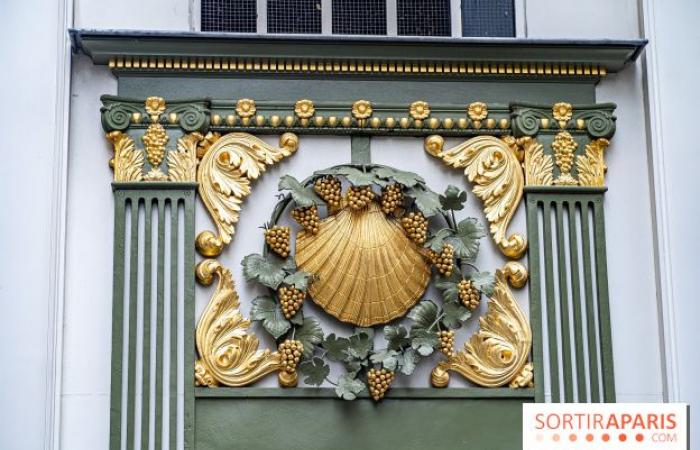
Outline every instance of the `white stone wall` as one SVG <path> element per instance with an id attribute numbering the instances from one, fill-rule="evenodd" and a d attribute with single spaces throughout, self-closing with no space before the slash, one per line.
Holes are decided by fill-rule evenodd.
<path id="1" fill-rule="evenodd" d="M 0 301 L 4 308 L 0 320 L 0 354 L 5 362 L 0 381 L 0 449 L 63 448 L 69 450 L 108 448 L 111 332 L 112 203 L 107 162 L 111 154 L 99 125 L 99 94 L 116 93 L 116 80 L 105 68 L 93 66 L 85 56 L 73 56 L 69 128 L 61 113 L 61 101 L 66 92 L 61 86 L 65 42 L 57 39 L 64 27 L 190 30 L 192 2 L 188 0 L 113 1 L 101 0 L 28 0 L 0 2 L 0 17 L 5 18 L 0 49 L 5 69 L 0 74 L 5 106 L 0 113 L 4 139 L 0 172 L 2 216 L 0 223 Z M 608 152 L 609 191 L 606 195 L 606 224 L 616 378 L 618 401 L 661 401 L 664 397 L 664 371 L 668 371 L 668 399 L 697 403 L 700 392 L 692 376 L 698 372 L 697 333 L 693 321 L 700 313 L 693 291 L 693 258 L 700 250 L 692 232 L 700 217 L 696 198 L 698 154 L 691 136 L 698 96 L 694 81 L 698 64 L 694 47 L 699 40 L 700 5 L 695 0 L 677 0 L 672 6 L 658 0 L 572 1 L 519 0 L 519 36 L 569 38 L 631 38 L 646 35 L 655 41 L 647 50 L 654 57 L 647 68 L 643 60 L 619 75 L 608 76 L 597 88 L 598 101 L 617 102 L 618 131 Z M 70 131 L 67 179 L 61 172 L 63 129 Z M 255 196 L 271 195 L 273 173 L 256 187 Z M 307 138 L 302 144 L 319 148 L 331 145 L 326 138 Z M 67 196 L 65 242 L 63 236 L 62 188 Z M 380 142 L 387 156 L 400 140 Z M 53 394 L 58 393 L 61 407 L 53 414 Z M 56 357 L 60 364 L 57 379 L 52 369 Z M 290 162 L 302 174 L 310 168 Z M 65 248 L 65 278 L 63 272 L 61 248 Z M 198 216 L 198 230 L 208 222 Z M 700 426 L 695 413 L 695 431 Z"/>

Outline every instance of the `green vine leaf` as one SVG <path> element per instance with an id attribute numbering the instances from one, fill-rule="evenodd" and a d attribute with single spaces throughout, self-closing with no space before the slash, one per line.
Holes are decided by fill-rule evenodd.
<path id="1" fill-rule="evenodd" d="M 468 218 L 461 221 L 457 226 L 457 231 L 455 235 L 446 240 L 454 247 L 455 255 L 459 258 L 463 258 L 471 261 L 475 260 L 479 250 L 479 240 L 485 235 L 484 230 L 480 223 L 475 218 Z"/>
<path id="2" fill-rule="evenodd" d="M 263 326 L 267 332 L 277 339 L 285 333 L 291 328 L 290 322 L 286 320 L 280 308 L 278 303 L 268 296 L 258 296 L 252 301 L 251 316 L 252 320 L 261 321 Z"/>
<path id="3" fill-rule="evenodd" d="M 311 187 L 304 187 L 297 179 L 290 175 L 284 175 L 279 182 L 278 187 L 279 191 L 286 190 L 290 191 L 292 197 L 297 205 L 301 207 L 309 207 L 316 204 L 319 205 L 323 203 Z"/>
<path id="4" fill-rule="evenodd" d="M 388 348 L 394 350 L 400 350 L 404 347 L 410 344 L 410 338 L 408 338 L 408 330 L 403 326 L 392 326 L 388 325 L 384 327 L 384 337 L 388 344 Z"/>
<path id="5" fill-rule="evenodd" d="M 416 329 L 428 330 L 437 321 L 438 313 L 438 308 L 436 304 L 430 300 L 424 300 L 417 304 L 407 315 L 408 318 L 414 322 L 411 333 L 413 338 L 413 330 Z"/>
<path id="6" fill-rule="evenodd" d="M 475 272 L 470 275 L 470 278 L 475 288 L 477 289 L 487 296 L 491 296 L 493 293 L 495 281 L 495 278 L 493 274 L 488 272 Z"/>
<path id="7" fill-rule="evenodd" d="M 440 202 L 438 194 L 425 188 L 418 186 L 414 186 L 414 187 L 407 189 L 405 193 L 407 197 L 413 198 L 417 207 L 425 217 L 431 217 L 440 212 Z"/>
<path id="8" fill-rule="evenodd" d="M 298 271 L 286 276 L 283 281 L 286 285 L 292 286 L 299 290 L 306 291 L 308 288 L 309 284 L 313 277 L 313 275 L 303 271 Z"/>
<path id="9" fill-rule="evenodd" d="M 408 348 L 400 355 L 399 360 L 400 372 L 405 375 L 410 376 L 414 371 L 420 359 L 420 357 L 413 348 Z"/>
<path id="10" fill-rule="evenodd" d="M 315 357 L 314 358 L 305 360 L 300 363 L 298 367 L 299 372 L 305 377 L 303 381 L 305 384 L 315 386 L 320 386 L 329 374 L 330 372 L 330 366 L 325 363 L 321 357 Z"/>
<path id="11" fill-rule="evenodd" d="M 402 185 L 408 188 L 410 188 L 419 184 L 424 185 L 426 181 L 421 177 L 413 172 L 402 171 L 392 168 L 383 166 L 374 168 L 373 171 L 376 176 L 382 179 L 386 179 Z"/>
<path id="12" fill-rule="evenodd" d="M 411 346 L 422 356 L 427 356 L 433 353 L 434 349 L 439 345 L 440 341 L 436 333 L 425 329 L 416 329 L 411 331 L 412 339 Z"/>
<path id="13" fill-rule="evenodd" d="M 440 204 L 444 210 L 448 210 L 457 211 L 462 210 L 467 199 L 467 193 L 464 191 L 460 191 L 460 189 L 453 185 L 449 185 L 444 194 L 439 196 Z"/>
<path id="14" fill-rule="evenodd" d="M 471 312 L 463 305 L 457 302 L 448 302 L 443 305 L 443 311 L 444 315 L 441 322 L 449 329 L 457 329 L 461 327 L 463 322 L 467 320 L 471 316 Z"/>
<path id="15" fill-rule="evenodd" d="M 446 240 L 452 236 L 453 236 L 453 231 L 448 228 L 444 228 L 439 230 L 426 242 L 426 246 L 432 250 L 436 252 L 440 252 Z"/>
<path id="16" fill-rule="evenodd" d="M 458 283 L 461 281 L 461 272 L 453 271 L 451 275 L 447 277 L 436 276 L 434 283 L 435 287 L 442 292 L 444 301 L 448 302 L 451 301 L 458 301 L 459 299 Z"/>
<path id="17" fill-rule="evenodd" d="M 346 338 L 342 337 L 338 337 L 333 333 L 326 337 L 323 341 L 321 345 L 323 349 L 327 352 L 327 356 L 332 360 L 337 361 L 343 361 L 347 355 L 346 351 L 350 345 L 350 340 Z"/>
<path id="18" fill-rule="evenodd" d="M 304 321 L 304 316 L 302 311 L 300 310 L 289 319 L 290 322 L 295 325 L 299 326 L 303 325 Z"/>
<path id="19" fill-rule="evenodd" d="M 354 400 L 360 392 L 361 392 L 365 389 L 365 385 L 361 381 L 356 379 L 353 375 L 349 374 L 344 374 L 339 377 L 335 390 L 337 395 L 341 398 L 345 400 Z"/>
<path id="20" fill-rule="evenodd" d="M 308 358 L 313 354 L 314 348 L 315 346 L 323 341 L 324 334 L 319 322 L 316 318 L 312 317 L 305 318 L 301 327 L 297 328 L 294 334 L 294 339 L 295 339 L 302 343 L 304 350 L 304 356 Z"/>
<path id="21" fill-rule="evenodd" d="M 399 363 L 398 356 L 401 354 L 397 351 L 389 349 L 383 349 L 378 352 L 371 355 L 370 357 L 370 361 L 375 364 L 381 364 L 385 368 L 389 370 L 394 371 Z"/>
<path id="22" fill-rule="evenodd" d="M 350 336 L 349 339 L 350 343 L 345 352 L 350 358 L 361 360 L 366 360 L 373 346 L 372 336 L 363 330 L 362 330 L 357 333 Z"/>
<path id="23" fill-rule="evenodd" d="M 286 275 L 285 269 L 287 265 L 286 261 L 271 254 L 264 256 L 257 254 L 252 254 L 243 258 L 242 262 L 244 278 L 248 281 L 256 281 L 275 290 L 284 279 Z"/>

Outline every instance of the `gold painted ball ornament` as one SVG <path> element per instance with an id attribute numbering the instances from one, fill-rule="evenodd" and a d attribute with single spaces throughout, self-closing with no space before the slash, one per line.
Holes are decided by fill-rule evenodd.
<path id="1" fill-rule="evenodd" d="M 351 401 L 366 392 L 373 401 L 385 398 L 397 376 L 410 376 L 423 358 L 439 351 L 444 359 L 454 357 L 454 330 L 468 320 L 482 292 L 488 294 L 494 282 L 493 276 L 475 268 L 474 263 L 484 231 L 475 219 L 468 218 L 458 221 L 455 212 L 462 210 L 467 194 L 451 185 L 442 196 L 433 192 L 419 175 L 380 165 L 341 165 L 318 171 L 302 182 L 286 174 L 280 181 L 281 196 L 265 229 L 266 252 L 250 255 L 243 260 L 245 278 L 267 287 L 267 293 L 253 300 L 251 315 L 277 341 L 284 370 L 296 374 L 306 385 L 319 386 L 327 383 L 334 386 L 338 397 Z M 325 333 L 305 299 L 311 299 L 323 312 L 356 329 L 347 336 Z M 432 279 L 441 294 L 441 299 L 423 298 Z M 330 379 L 330 364 L 339 364 L 346 370 L 335 380 Z M 297 223 L 296 232 L 278 223 L 287 214 Z M 384 334 L 384 345 L 375 344 L 375 332 Z"/>

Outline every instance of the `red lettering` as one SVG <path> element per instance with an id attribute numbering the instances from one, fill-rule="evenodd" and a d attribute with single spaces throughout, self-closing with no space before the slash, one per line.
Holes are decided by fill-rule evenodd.
<path id="1" fill-rule="evenodd" d="M 543 419 L 543 414 L 539 413 L 535 416 L 536 425 L 535 428 L 539 430 L 543 429 L 545 425 Z"/>

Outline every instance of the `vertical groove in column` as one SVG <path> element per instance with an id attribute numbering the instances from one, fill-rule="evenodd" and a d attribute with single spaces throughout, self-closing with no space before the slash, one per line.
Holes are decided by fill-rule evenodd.
<path id="1" fill-rule="evenodd" d="M 129 335 L 128 339 L 129 345 L 128 381 L 127 394 L 128 401 L 127 424 L 127 448 L 135 443 L 135 439 L 134 435 L 136 399 L 135 391 L 136 367 L 136 354 L 135 347 L 137 331 L 137 323 L 138 267 L 138 234 L 139 211 L 141 200 L 138 195 L 134 195 L 131 199 L 131 215 L 130 274 L 129 315 Z"/>
<path id="2" fill-rule="evenodd" d="M 606 255 L 604 222 L 602 200 L 600 198 L 593 201 L 594 217 L 596 273 L 598 297 L 599 322 L 599 330 L 601 342 L 601 359 L 603 382 L 603 394 L 605 402 L 615 402 L 614 378 L 610 316 L 608 292 L 607 260 Z"/>
<path id="3" fill-rule="evenodd" d="M 171 223 L 170 227 L 171 231 L 170 272 L 170 339 L 170 350 L 169 409 L 168 413 L 169 427 L 169 449 L 173 450 L 177 448 L 177 382 L 178 375 L 177 352 L 178 347 L 177 344 L 178 337 L 177 333 L 178 323 L 178 239 L 179 230 L 178 201 L 172 198 L 170 203 L 171 217 Z"/>
<path id="4" fill-rule="evenodd" d="M 530 268 L 531 280 L 536 280 L 529 283 L 529 288 L 531 328 L 533 333 L 533 360 L 535 364 L 535 369 L 534 373 L 535 381 L 535 402 L 542 402 L 545 400 L 543 330 L 541 292 L 542 294 L 541 285 L 542 275 L 540 272 L 541 250 L 539 238 L 538 202 L 535 200 L 528 200 L 529 206 L 527 209 L 527 220 L 528 238 L 530 241 L 528 256 Z"/>
<path id="5" fill-rule="evenodd" d="M 572 295 L 572 304 L 574 323 L 574 331 L 578 396 L 577 398 L 579 403 L 586 402 L 587 398 L 586 387 L 586 379 L 584 355 L 584 348 L 582 330 L 582 319 L 584 312 L 580 296 L 579 264 L 578 253 L 578 245 L 576 219 L 576 206 L 579 202 L 569 203 L 568 211 L 569 223 L 570 273 L 571 273 Z"/>
<path id="6" fill-rule="evenodd" d="M 110 450 L 117 450 L 121 448 L 122 435 L 122 394 L 124 382 L 122 360 L 123 362 L 124 333 L 125 281 L 124 264 L 125 256 L 126 198 L 122 195 L 115 195 L 114 227 L 114 242 L 113 265 L 114 269 L 113 290 L 113 305 L 112 316 L 113 320 L 112 335 L 112 354 L 111 397 L 110 420 L 111 426 L 110 435 Z"/>
<path id="7" fill-rule="evenodd" d="M 152 299 L 151 284 L 152 258 L 152 198 L 146 198 L 144 221 L 145 219 L 145 227 L 144 236 L 145 240 L 144 249 L 145 254 L 144 263 L 143 325 L 142 364 L 142 384 L 141 407 L 141 449 L 148 450 L 150 413 L 150 367 L 151 345 L 150 339 L 151 335 L 151 303 Z"/>
<path id="8" fill-rule="evenodd" d="M 155 385 L 155 425 L 154 448 L 157 450 L 161 448 L 162 433 L 163 403 L 162 397 L 163 393 L 163 349 L 165 342 L 163 327 L 164 315 L 164 280 L 165 276 L 164 263 L 165 265 L 164 256 L 165 249 L 164 245 L 165 233 L 165 200 L 160 197 L 156 204 L 158 215 L 158 257 L 157 261 L 158 273 L 157 277 L 156 344 L 156 358 Z"/>
<path id="9" fill-rule="evenodd" d="M 562 355 L 564 390 L 565 390 L 564 401 L 569 402 L 573 401 L 572 359 L 570 330 L 571 331 L 566 270 L 565 245 L 563 226 L 563 210 L 565 202 L 564 201 L 555 202 L 557 255 L 557 263 L 559 279 L 559 302 L 561 314 L 561 323 Z"/>
<path id="10" fill-rule="evenodd" d="M 550 365 L 550 373 L 552 402 L 558 403 L 560 399 L 559 366 L 558 358 L 557 327 L 557 318 L 554 294 L 552 258 L 553 259 L 551 219 L 552 215 L 551 204 L 549 201 L 544 201 L 544 238 L 546 242 L 544 243 L 545 257 L 545 276 L 547 315 L 548 338 L 549 342 L 548 349 Z"/>
<path id="11" fill-rule="evenodd" d="M 194 274 L 194 200 L 193 191 L 185 192 L 185 197 L 183 203 L 185 216 L 184 239 L 184 287 L 185 291 L 184 300 L 184 400 L 185 409 L 184 414 L 185 440 L 185 449 L 194 449 L 194 385 L 194 356 L 195 352 L 194 335 L 195 322 L 194 315 Z"/>
<path id="12" fill-rule="evenodd" d="M 581 202 L 581 211 L 582 236 L 583 244 L 582 246 L 584 266 L 585 289 L 587 316 L 587 326 L 590 379 L 591 402 L 595 403 L 600 402 L 600 385 L 598 363 L 598 344 L 596 338 L 596 324 L 593 293 L 592 267 L 593 261 L 590 251 L 591 245 L 590 238 L 589 215 L 589 209 L 588 202 Z"/>

